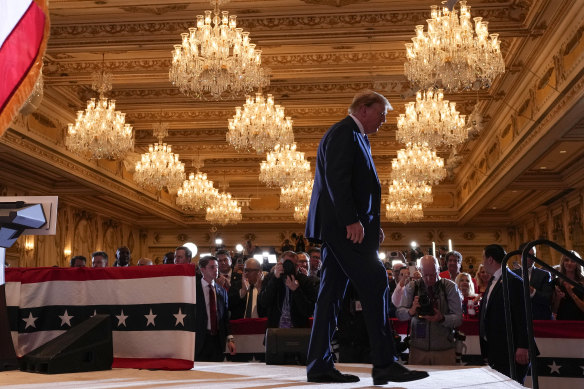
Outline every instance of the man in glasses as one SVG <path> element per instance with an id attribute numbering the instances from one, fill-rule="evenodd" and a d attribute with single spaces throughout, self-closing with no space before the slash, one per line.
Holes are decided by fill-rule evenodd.
<path id="1" fill-rule="evenodd" d="M 409 364 L 416 365 L 456 365 L 454 329 L 460 326 L 462 322 L 462 303 L 460 293 L 454 281 L 439 277 L 439 261 L 433 256 L 427 255 L 422 257 L 420 265 L 422 278 L 406 285 L 396 315 L 399 320 L 406 321 L 411 319 L 410 346 Z"/>
<path id="2" fill-rule="evenodd" d="M 262 288 L 263 274 L 259 261 L 254 258 L 250 258 L 245 261 L 244 266 L 243 275 L 241 279 L 241 284 L 237 283 L 233 284 L 229 292 L 229 308 L 231 312 L 231 319 L 252 318 L 265 317 L 265 312 L 257 303 L 257 298 Z"/>

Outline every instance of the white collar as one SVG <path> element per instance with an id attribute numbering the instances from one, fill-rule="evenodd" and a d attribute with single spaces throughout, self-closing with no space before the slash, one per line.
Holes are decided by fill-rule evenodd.
<path id="1" fill-rule="evenodd" d="M 361 134 L 364 136 L 367 135 L 364 132 L 364 128 L 362 124 L 353 114 L 349 114 L 350 117 L 354 120 L 358 127 Z"/>

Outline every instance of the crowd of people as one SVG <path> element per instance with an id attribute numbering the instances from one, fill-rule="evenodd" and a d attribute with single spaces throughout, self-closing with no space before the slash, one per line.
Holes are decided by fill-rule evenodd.
<path id="1" fill-rule="evenodd" d="M 509 375 L 505 327 L 500 324 L 504 315 L 500 283 L 503 269 L 501 265 L 505 252 L 501 246 L 491 245 L 485 248 L 482 262 L 474 274 L 463 270 L 463 255 L 456 250 L 436 257 L 418 252 L 401 255 L 401 260 L 381 261 L 387 271 L 388 295 L 385 299 L 389 316 L 408 323 L 408 335 L 404 341 L 394 332 L 394 340 L 398 354 L 412 365 L 453 365 L 461 362 L 456 347 L 459 336 L 458 329 L 464 319 L 479 320 L 481 349 L 485 362 L 498 371 Z M 227 349 L 231 360 L 238 360 L 235 340 L 230 331 L 230 320 L 267 318 L 267 328 L 310 328 L 321 281 L 321 248 L 311 247 L 306 251 L 297 252 L 287 246 L 276 264 L 261 262 L 252 256 L 236 254 L 234 259 L 228 250 L 218 249 L 213 256 L 202 257 L 197 263 L 197 300 L 195 361 L 224 361 Z M 555 277 L 529 259 L 528 264 L 533 320 L 584 320 L 584 293 L 564 279 Z M 335 333 L 331 346 L 340 363 L 371 363 L 371 346 L 368 336 L 362 303 L 355 287 L 349 281 L 339 312 Z M 529 369 L 528 348 L 524 310 L 512 309 L 518 379 L 522 383 Z M 584 286 L 584 274 L 581 264 L 563 255 L 557 270 L 576 284 Z M 513 307 L 523 306 L 523 269 L 509 269 L 511 303 Z M 190 249 L 181 245 L 164 256 L 164 264 L 191 264 L 193 260 Z M 131 265 L 131 251 L 123 246 L 117 249 L 112 266 L 122 267 Z M 91 255 L 91 267 L 105 267 L 109 265 L 107 252 L 97 251 Z M 87 261 L 83 256 L 76 256 L 71 259 L 71 267 L 85 266 Z M 136 265 L 152 265 L 152 261 L 141 259 Z M 529 253 L 536 258 L 534 247 Z M 407 348 L 410 354 L 401 354 Z"/>

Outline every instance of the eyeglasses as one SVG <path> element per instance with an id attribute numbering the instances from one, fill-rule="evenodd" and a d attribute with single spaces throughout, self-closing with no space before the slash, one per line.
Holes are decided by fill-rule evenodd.
<path id="1" fill-rule="evenodd" d="M 260 270 L 261 269 L 244 269 L 244 272 L 247 273 L 252 272 L 256 272 Z"/>

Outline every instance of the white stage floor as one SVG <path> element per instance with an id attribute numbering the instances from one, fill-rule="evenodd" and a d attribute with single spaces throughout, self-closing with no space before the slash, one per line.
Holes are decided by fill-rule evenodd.
<path id="1" fill-rule="evenodd" d="M 326 384 L 306 383 L 305 366 L 278 366 L 252 362 L 245 363 L 222 362 L 224 363 L 197 363 L 195 368 L 189 371 L 157 371 L 126 369 L 117 369 L 106 371 L 77 373 L 54 375 L 47 375 L 14 371 L 0 372 L 0 387 L 18 389 L 39 388 L 62 389 L 81 388 L 85 389 L 102 388 L 163 388 L 167 389 L 180 388 L 214 389 L 249 388 L 298 388 L 302 387 L 319 388 L 361 388 L 374 387 L 371 376 L 371 366 L 360 364 L 337 364 L 337 368 L 343 372 L 355 374 L 361 378 L 361 382 L 346 384 Z M 417 367 L 429 372 L 431 377 L 409 383 L 389 383 L 383 387 L 392 388 L 438 389 L 443 388 L 521 388 L 522 386 L 488 367 L 443 366 L 425 367 Z"/>

